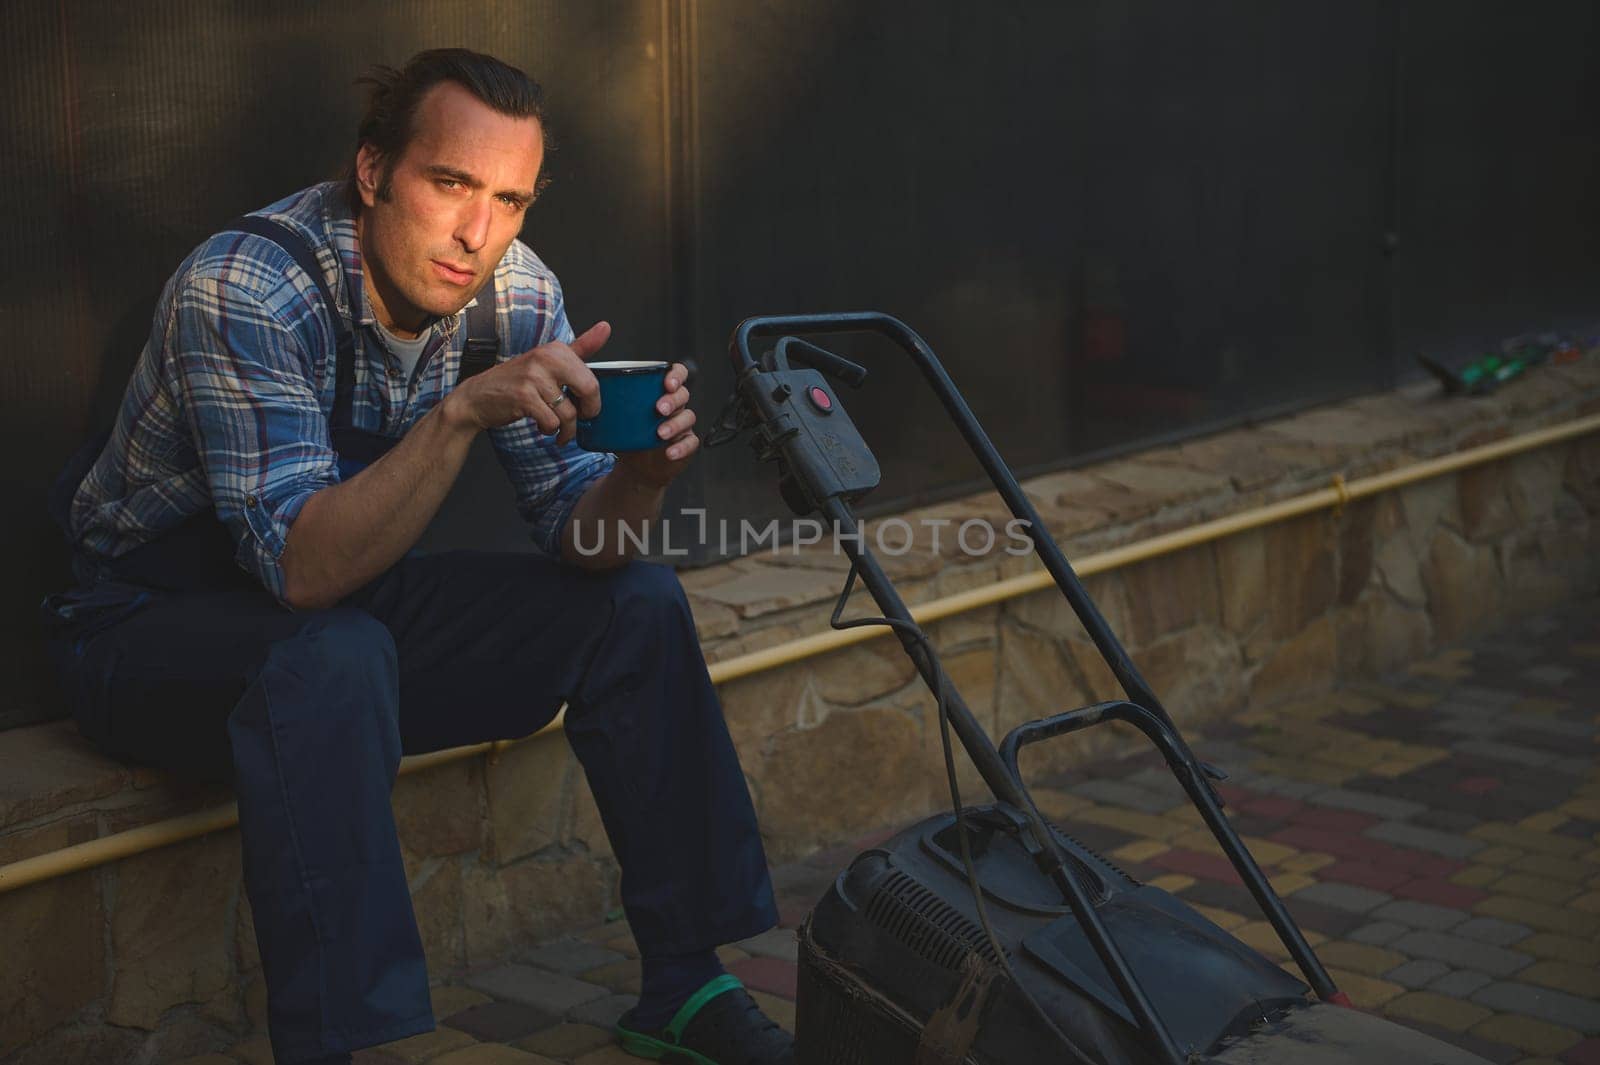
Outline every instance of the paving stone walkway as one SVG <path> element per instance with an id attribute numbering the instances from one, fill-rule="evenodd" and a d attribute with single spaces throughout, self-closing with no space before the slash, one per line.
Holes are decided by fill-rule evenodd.
<path id="1" fill-rule="evenodd" d="M 1600 1065 L 1600 774 L 1595 749 L 1600 722 L 1600 603 L 1589 602 L 1417 664 L 1400 676 L 1234 719 L 1191 739 L 1202 755 L 1232 774 L 1222 789 L 1232 818 L 1335 979 L 1358 1005 L 1507 1065 Z M 355 1055 L 359 1065 L 413 1065 L 634 1065 L 606 1031 L 639 989 L 636 950 L 624 924 L 615 924 L 553 943 L 435 991 L 438 1031 Z M 1138 878 L 1161 885 L 1266 954 L 1285 962 L 1285 953 L 1164 767 L 1153 754 L 1113 761 L 1035 789 L 1044 811 Z M 724 960 L 777 1020 L 792 1028 L 796 976 L 794 926 L 860 842 L 776 871 L 784 928 L 724 950 Z M 192 1059 L 188 1065 L 271 1064 L 260 1036 L 224 1054 Z"/>

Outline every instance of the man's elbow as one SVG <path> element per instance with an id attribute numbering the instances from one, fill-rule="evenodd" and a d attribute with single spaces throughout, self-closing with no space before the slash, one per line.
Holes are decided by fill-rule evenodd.
<path id="1" fill-rule="evenodd" d="M 290 549 L 286 549 L 279 561 L 283 591 L 280 600 L 294 611 L 325 609 L 336 605 L 338 598 L 323 584 L 312 579 Z"/>

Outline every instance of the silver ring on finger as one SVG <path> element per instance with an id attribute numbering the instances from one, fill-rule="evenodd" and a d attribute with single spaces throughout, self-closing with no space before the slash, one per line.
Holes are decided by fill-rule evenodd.
<path id="1" fill-rule="evenodd" d="M 553 410 L 568 399 L 567 393 L 563 390 L 554 398 L 548 402 L 548 406 Z"/>

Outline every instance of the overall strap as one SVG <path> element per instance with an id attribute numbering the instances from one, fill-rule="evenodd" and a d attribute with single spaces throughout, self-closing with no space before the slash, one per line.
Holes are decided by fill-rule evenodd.
<path id="1" fill-rule="evenodd" d="M 354 385 L 354 334 L 346 327 L 324 277 L 323 270 L 306 240 L 292 228 L 267 217 L 256 215 L 246 215 L 235 219 L 226 226 L 224 231 L 249 233 L 272 242 L 289 254 L 315 284 L 337 337 L 336 360 L 336 391 L 334 407 L 329 422 L 332 427 L 351 426 L 351 408 Z"/>
<path id="2" fill-rule="evenodd" d="M 467 308 L 465 317 L 466 339 L 463 348 L 458 382 L 493 366 L 497 360 L 499 349 L 496 321 L 498 294 L 495 279 L 491 276 L 487 293 L 480 291 L 475 304 Z"/>

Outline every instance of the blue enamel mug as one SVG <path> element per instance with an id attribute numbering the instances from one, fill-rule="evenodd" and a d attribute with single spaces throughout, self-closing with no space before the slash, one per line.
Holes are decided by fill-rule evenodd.
<path id="1" fill-rule="evenodd" d="M 664 361 L 593 361 L 586 365 L 597 377 L 600 393 L 600 411 L 595 418 L 578 420 L 576 440 L 581 448 L 592 451 L 619 452 L 653 450 L 666 444 L 657 434 L 663 418 L 654 406 L 664 394 L 664 380 L 670 364 Z"/>

